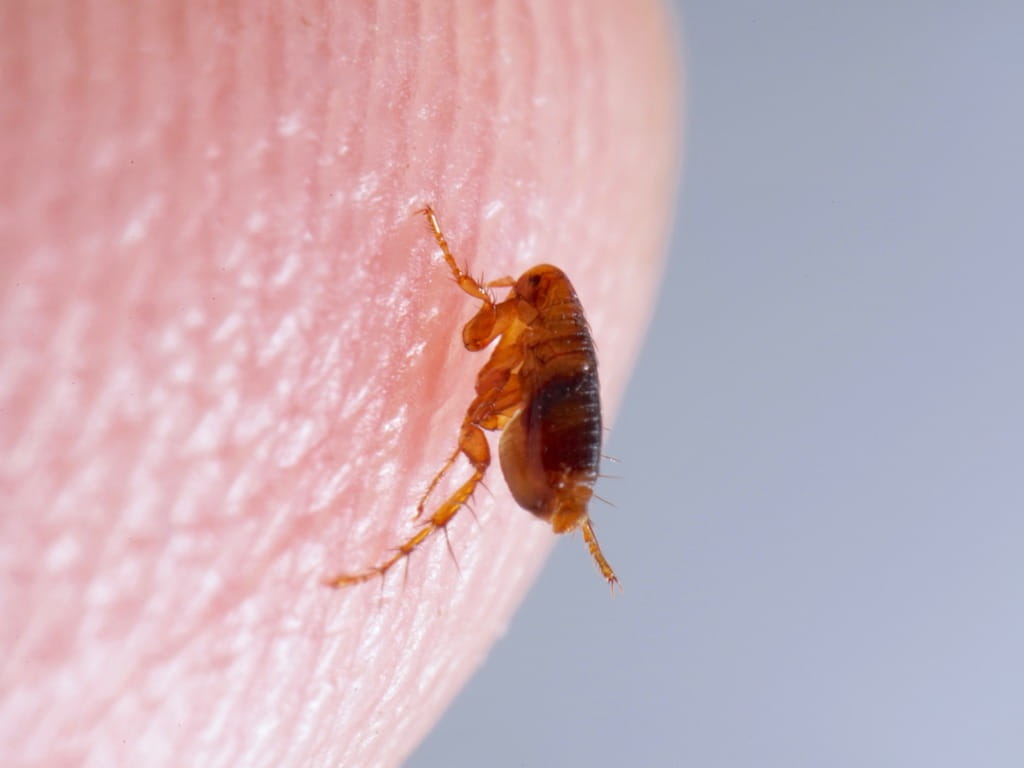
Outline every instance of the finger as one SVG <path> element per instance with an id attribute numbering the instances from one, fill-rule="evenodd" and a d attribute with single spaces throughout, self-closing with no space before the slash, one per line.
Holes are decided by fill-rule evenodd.
<path id="1" fill-rule="evenodd" d="M 480 526 L 458 518 L 449 531 L 461 574 L 438 538 L 410 563 L 408 580 L 339 593 L 321 587 L 321 578 L 349 564 L 360 565 L 395 543 L 425 484 L 450 451 L 481 360 L 458 342 L 472 304 L 453 286 L 415 209 L 431 202 L 443 218 L 454 253 L 476 274 L 502 276 L 548 260 L 570 273 L 595 329 L 606 401 L 614 411 L 653 300 L 673 170 L 671 77 L 662 17 L 654 6 L 632 9 L 628 26 L 611 7 L 581 4 L 494 16 L 417 8 L 379 12 L 370 4 L 311 9 L 287 4 L 195 6 L 166 2 L 141 7 L 80 3 L 75 19 L 14 5 L 0 35 L 12 66 L 0 68 L 5 121 L 2 239 L 2 410 L 3 546 L 3 742 L 17 764 L 52 757 L 56 733 L 69 760 L 133 764 L 394 764 L 410 751 L 502 631 L 554 538 L 513 504 L 497 478 L 488 478 L 496 497 L 476 497 Z"/>

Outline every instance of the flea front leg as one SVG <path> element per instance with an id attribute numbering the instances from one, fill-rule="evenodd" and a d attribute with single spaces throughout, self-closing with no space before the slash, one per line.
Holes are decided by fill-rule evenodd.
<path id="1" fill-rule="evenodd" d="M 446 262 L 453 274 L 455 281 L 463 291 L 489 305 L 493 305 L 493 301 L 487 291 L 485 286 L 476 280 L 458 265 L 452 253 L 449 245 L 441 229 L 436 215 L 432 207 L 428 205 L 419 211 L 425 216 L 430 226 L 437 244 L 441 251 Z"/>

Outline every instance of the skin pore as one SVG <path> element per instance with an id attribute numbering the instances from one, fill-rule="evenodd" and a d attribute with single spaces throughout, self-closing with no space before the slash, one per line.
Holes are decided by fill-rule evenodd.
<path id="1" fill-rule="evenodd" d="M 457 260 L 489 280 L 550 261 L 571 275 L 597 340 L 608 419 L 619 401 L 655 296 L 675 175 L 677 87 L 667 15 L 657 3 L 633 4 L 627 16 L 616 2 L 500 3 L 486 10 L 417 4 L 332 3 L 114 4 L 93 0 L 68 7 L 12 3 L 0 28 L 2 121 L 0 208 L 0 341 L 1 606 L 0 742 L 15 765 L 397 765 L 412 751 L 502 632 L 555 541 L 550 528 L 516 506 L 494 466 L 475 502 L 448 529 L 457 567 L 439 534 L 385 581 L 334 591 L 321 585 L 325 576 L 373 562 L 410 531 L 418 497 L 453 446 L 484 353 L 467 353 L 458 336 L 476 306 L 453 284 L 418 208 L 435 206 Z"/>

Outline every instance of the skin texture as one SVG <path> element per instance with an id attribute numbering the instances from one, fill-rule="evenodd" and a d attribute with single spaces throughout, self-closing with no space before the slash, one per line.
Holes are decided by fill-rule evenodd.
<path id="1" fill-rule="evenodd" d="M 0 606 L 0 737 L 7 765 L 390 766 L 409 755 L 506 626 L 556 537 L 513 503 L 495 465 L 473 507 L 449 526 L 455 565 L 439 535 L 384 581 L 335 592 L 320 585 L 325 577 L 371 564 L 407 534 L 418 497 L 451 448 L 484 354 L 463 350 L 459 330 L 477 306 L 453 285 L 417 208 L 432 202 L 456 254 L 474 274 L 494 278 L 546 261 L 564 268 L 575 284 L 597 338 L 607 415 L 613 412 L 653 305 L 675 172 L 675 79 L 668 20 L 658 4 L 604 2 L 459 4 L 341 2 L 109 3 L 5 3 L 0 28 L 0 293 Z M 614 563 L 615 542 L 601 542 Z"/>

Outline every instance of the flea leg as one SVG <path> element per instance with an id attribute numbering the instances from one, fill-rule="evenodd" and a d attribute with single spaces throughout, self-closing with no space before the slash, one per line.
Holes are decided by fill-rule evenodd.
<path id="1" fill-rule="evenodd" d="M 479 423 L 488 423 L 497 418 L 510 418 L 510 414 L 495 411 L 495 400 L 501 392 L 493 391 L 477 397 L 467 413 L 460 435 L 458 447 L 435 477 L 419 505 L 417 519 L 422 515 L 426 500 L 441 478 L 450 468 L 460 453 L 466 456 L 473 470 L 472 474 L 430 517 L 409 539 L 399 546 L 392 556 L 375 566 L 359 572 L 338 575 L 327 580 L 326 585 L 334 587 L 344 587 L 364 582 L 378 575 L 382 576 L 396 564 L 407 557 L 432 534 L 438 530 L 443 530 L 470 498 L 487 471 L 491 460 L 489 444 Z M 510 410 L 518 409 L 518 397 Z"/>
<path id="2" fill-rule="evenodd" d="M 491 358 L 478 374 L 476 388 L 478 394 L 467 410 L 460 435 L 465 435 L 467 428 L 480 427 L 486 430 L 497 430 L 514 415 L 522 397 L 518 378 L 510 372 L 521 362 L 521 351 L 515 349 L 513 355 L 505 345 L 499 344 Z M 427 500 L 463 451 L 464 440 L 461 436 L 459 443 L 431 481 L 418 504 L 415 520 L 423 516 Z M 473 458 L 467 455 L 471 462 Z"/>
<path id="3" fill-rule="evenodd" d="M 418 212 L 425 215 L 438 245 L 457 285 L 467 294 L 481 301 L 482 305 L 475 316 L 467 323 L 463 331 L 463 339 L 465 347 L 472 351 L 478 351 L 488 346 L 494 339 L 503 334 L 516 319 L 516 309 L 514 301 L 495 302 L 488 289 L 514 286 L 516 281 L 508 276 L 486 283 L 479 282 L 459 266 L 441 229 L 436 215 L 432 207 L 428 206 Z"/>
<path id="4" fill-rule="evenodd" d="M 582 523 L 581 527 L 584 539 L 594 560 L 597 564 L 603 576 L 611 587 L 613 594 L 616 588 L 621 588 L 613 570 L 605 558 L 600 548 L 590 520 L 588 519 Z"/>
<path id="5" fill-rule="evenodd" d="M 326 585 L 334 587 L 345 587 L 366 581 L 378 575 L 383 576 L 396 564 L 408 556 L 435 531 L 444 529 L 472 494 L 490 464 L 490 451 L 485 435 L 481 429 L 471 424 L 465 424 L 460 439 L 458 452 L 465 454 L 473 467 L 473 475 L 445 502 L 415 534 L 397 548 L 392 556 L 377 565 L 363 571 L 335 576 L 327 580 Z"/>
<path id="6" fill-rule="evenodd" d="M 516 325 L 518 319 L 515 301 L 511 298 L 497 304 L 488 292 L 489 288 L 512 287 L 516 282 L 509 276 L 485 284 L 476 280 L 457 264 L 432 208 L 428 206 L 418 212 L 425 216 L 455 281 L 464 292 L 482 302 L 480 309 L 463 329 L 463 342 L 467 349 L 474 351 L 482 349 L 500 336 L 501 340 L 488 362 L 477 376 L 477 396 L 468 408 L 462 424 L 458 445 L 432 480 L 417 507 L 416 520 L 423 517 L 427 500 L 461 454 L 465 455 L 473 470 L 472 474 L 392 556 L 372 568 L 357 572 L 335 576 L 326 582 L 330 586 L 341 587 L 363 582 L 378 575 L 382 576 L 397 563 L 406 558 L 435 531 L 444 529 L 472 495 L 489 467 L 491 459 L 489 446 L 483 430 L 496 430 L 512 418 L 521 405 L 521 394 L 518 376 L 511 371 L 522 362 L 522 354 L 518 340 L 523 328 Z"/>
<path id="7" fill-rule="evenodd" d="M 447 459 L 442 467 L 434 476 L 420 500 L 417 506 L 417 512 L 414 519 L 418 519 L 423 516 L 427 500 L 433 492 L 441 480 L 451 468 L 460 454 L 465 453 L 471 464 L 474 464 L 474 459 L 467 451 L 467 435 L 476 432 L 480 432 L 480 428 L 471 421 L 467 419 L 460 434 L 460 440 L 455 450 Z M 486 463 L 482 469 L 486 470 L 490 460 L 488 447 L 486 453 Z M 485 437 L 482 442 L 487 445 Z"/>
<path id="8" fill-rule="evenodd" d="M 489 305 L 493 306 L 494 302 L 486 290 L 486 285 L 482 284 L 476 280 L 458 265 L 452 253 L 449 245 L 441 229 L 434 210 L 429 205 L 419 211 L 426 217 L 438 246 L 441 250 L 445 260 L 452 272 L 456 282 L 463 291 Z"/>
<path id="9" fill-rule="evenodd" d="M 475 468 L 474 457 L 467 449 L 467 434 L 473 430 L 478 432 L 482 429 L 495 430 L 496 425 L 511 418 L 517 408 L 521 397 L 516 381 L 515 391 L 510 391 L 509 387 L 498 386 L 478 395 L 468 410 L 461 429 L 459 442 L 456 448 L 433 478 L 419 501 L 414 519 L 423 517 L 427 500 L 456 461 L 460 453 L 464 454 Z M 489 465 L 489 449 L 486 457 Z M 507 385 L 509 377 L 505 377 Z M 486 470 L 487 464 L 482 469 Z"/>

